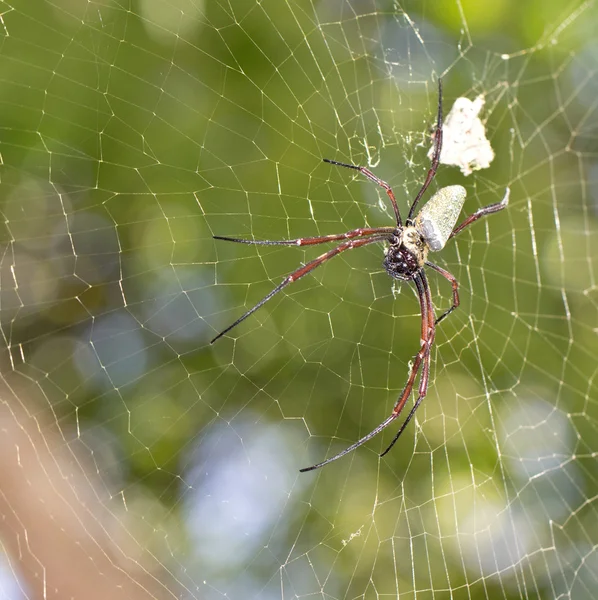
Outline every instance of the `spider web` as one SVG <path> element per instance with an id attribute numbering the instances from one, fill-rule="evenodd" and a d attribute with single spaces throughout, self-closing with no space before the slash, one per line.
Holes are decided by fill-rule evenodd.
<path id="1" fill-rule="evenodd" d="M 595 598 L 598 587 L 597 214 L 598 47 L 595 42 L 596 3 L 514 3 L 329 1 L 32 2 L 0 2 L 0 199 L 4 223 L 0 269 L 0 331 L 3 343 L 1 516 L 5 560 L 0 575 L 1 597 L 269 599 L 430 598 Z M 390 413 L 419 345 L 420 311 L 412 286 L 391 281 L 382 268 L 382 244 L 344 253 L 289 287 L 213 346 L 208 341 L 300 265 L 320 254 L 319 249 L 252 247 L 212 240 L 213 235 L 274 239 L 322 235 L 394 222 L 385 191 L 350 171 L 322 163 L 322 157 L 367 166 L 393 186 L 403 217 L 427 173 L 439 75 L 445 82 L 445 113 L 457 97 L 485 97 L 483 119 L 496 156 L 490 168 L 465 177 L 453 167 L 441 167 L 431 189 L 459 182 L 469 190 L 464 215 L 511 194 L 508 209 L 475 224 L 433 258 L 460 281 L 461 307 L 437 328 L 428 396 L 390 455 L 378 457 L 397 430 L 391 428 L 345 458 L 311 474 L 297 470 L 331 456 L 371 430 Z M 437 314 L 451 305 L 450 284 L 429 272 Z"/>

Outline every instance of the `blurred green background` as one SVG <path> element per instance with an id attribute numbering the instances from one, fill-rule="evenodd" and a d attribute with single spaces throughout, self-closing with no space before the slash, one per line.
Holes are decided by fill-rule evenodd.
<path id="1" fill-rule="evenodd" d="M 143 550 L 132 559 L 147 572 L 161 565 L 177 598 L 595 598 L 598 592 L 597 444 L 598 288 L 597 162 L 598 82 L 597 9 L 594 2 L 387 2 L 370 0 L 47 2 L 0 2 L 0 203 L 3 219 L 0 300 L 4 375 L 31 409 L 58 425 L 67 446 L 87 455 L 107 511 L 127 526 Z M 382 460 L 377 456 L 394 435 L 393 428 L 339 462 L 309 475 L 297 471 L 348 446 L 385 419 L 400 392 L 419 344 L 419 307 L 411 286 L 394 284 L 383 271 L 381 244 L 346 253 L 286 290 L 212 347 L 209 340 L 277 285 L 286 274 L 321 253 L 318 248 L 261 248 L 214 241 L 212 235 L 281 239 L 337 233 L 358 227 L 393 224 L 385 192 L 351 172 L 322 163 L 322 157 L 366 165 L 392 185 L 403 213 L 426 176 L 438 77 L 443 77 L 445 113 L 458 96 L 486 98 L 482 117 L 497 157 L 489 169 L 465 177 L 452 167 L 441 167 L 432 188 L 458 183 L 468 188 L 465 215 L 512 192 L 508 210 L 475 225 L 433 258 L 461 281 L 461 307 L 437 329 L 428 397 L 396 447 Z M 450 285 L 432 273 L 429 277 L 437 312 L 450 306 Z"/>

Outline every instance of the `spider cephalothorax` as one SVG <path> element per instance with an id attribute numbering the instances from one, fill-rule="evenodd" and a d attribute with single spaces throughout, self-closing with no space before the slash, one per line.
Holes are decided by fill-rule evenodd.
<path id="1" fill-rule="evenodd" d="M 428 248 L 423 238 L 414 226 L 408 224 L 389 239 L 389 243 L 383 263 L 384 268 L 391 277 L 406 281 L 412 280 L 420 269 L 424 266 L 427 258 Z"/>
<path id="2" fill-rule="evenodd" d="M 411 205 L 407 219 L 404 226 L 392 188 L 365 167 L 324 159 L 328 163 L 356 170 L 385 190 L 391 202 L 396 220 L 396 225 L 370 228 L 361 228 L 338 234 L 288 240 L 251 240 L 218 236 L 213 236 L 217 239 L 248 244 L 305 246 L 340 240 L 339 245 L 295 270 L 257 304 L 211 340 L 211 344 L 243 321 L 282 289 L 310 272 L 324 262 L 344 251 L 378 242 L 388 243 L 383 265 L 389 275 L 396 279 L 414 282 L 419 300 L 421 313 L 421 346 L 411 365 L 407 381 L 390 415 L 378 426 L 368 434 L 341 452 L 322 462 L 300 470 L 304 472 L 319 468 L 343 456 L 365 443 L 393 422 L 402 412 L 413 389 L 417 375 L 421 369 L 417 398 L 407 417 L 390 444 L 381 456 L 387 453 L 397 440 L 411 419 L 427 392 L 430 366 L 430 352 L 435 336 L 435 328 L 438 323 L 459 306 L 458 283 L 454 276 L 444 269 L 427 260 L 428 253 L 441 250 L 450 238 L 481 217 L 501 210 L 506 207 L 509 195 L 508 189 L 502 201 L 482 208 L 465 219 L 459 226 L 454 227 L 465 201 L 466 190 L 458 185 L 441 188 L 428 201 L 414 218 L 415 208 L 436 174 L 439 163 L 442 145 L 442 83 L 438 79 L 438 109 L 432 163 L 423 184 Z M 430 267 L 449 281 L 452 286 L 453 304 L 439 318 L 435 316 L 424 266 Z"/>

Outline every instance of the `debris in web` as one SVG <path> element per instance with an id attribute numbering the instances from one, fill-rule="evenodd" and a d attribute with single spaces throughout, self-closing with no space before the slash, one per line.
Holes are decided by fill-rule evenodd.
<path id="1" fill-rule="evenodd" d="M 443 127 L 443 145 L 439 163 L 459 167 L 462 173 L 466 176 L 477 170 L 488 168 L 494 157 L 494 152 L 489 141 L 486 137 L 485 126 L 478 117 L 485 103 L 484 96 L 480 95 L 473 101 L 463 97 L 458 97 L 445 119 Z M 428 157 L 432 157 L 434 147 L 433 144 L 428 153 Z"/>

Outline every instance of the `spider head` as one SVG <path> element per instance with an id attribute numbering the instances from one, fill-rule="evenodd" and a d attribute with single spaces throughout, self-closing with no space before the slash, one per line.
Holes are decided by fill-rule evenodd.
<path id="1" fill-rule="evenodd" d="M 396 235 L 392 237 L 383 264 L 384 268 L 391 277 L 406 281 L 412 280 L 419 271 L 424 265 L 427 257 L 428 247 L 423 239 L 416 229 L 411 225 L 407 225 L 403 230 L 401 235 Z"/>

